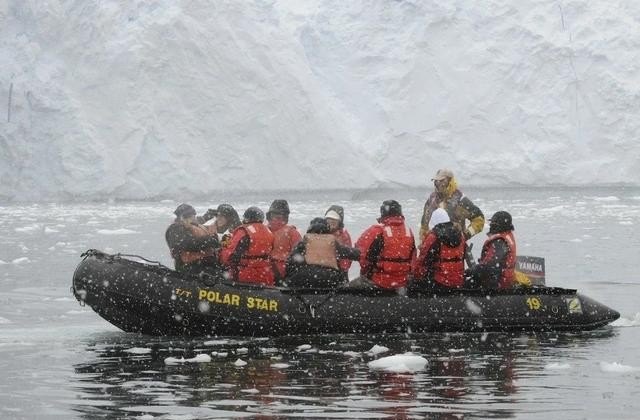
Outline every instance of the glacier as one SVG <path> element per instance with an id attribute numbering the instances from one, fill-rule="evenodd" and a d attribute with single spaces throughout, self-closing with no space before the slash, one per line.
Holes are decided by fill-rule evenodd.
<path id="1" fill-rule="evenodd" d="M 438 167 L 451 167 L 463 186 L 640 185 L 640 40 L 640 2 L 571 0 L 424 1 L 248 0 L 244 1 L 114 0 L 0 0 L 0 201 L 183 198 L 235 192 L 424 187 Z"/>

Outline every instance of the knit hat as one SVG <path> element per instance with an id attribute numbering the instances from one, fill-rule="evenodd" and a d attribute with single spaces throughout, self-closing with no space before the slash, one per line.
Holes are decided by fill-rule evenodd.
<path id="1" fill-rule="evenodd" d="M 445 210 L 441 208 L 436 208 L 431 215 L 428 225 L 429 229 L 431 230 L 437 225 L 443 223 L 450 222 L 450 219 L 448 214 Z"/>
<path id="2" fill-rule="evenodd" d="M 184 203 L 178 206 L 174 212 L 174 214 L 178 217 L 184 217 L 195 216 L 196 214 L 196 210 L 191 205 Z"/>
<path id="3" fill-rule="evenodd" d="M 273 214 L 277 214 L 284 215 L 288 219 L 290 212 L 289 206 L 287 201 L 283 199 L 275 199 L 271 204 L 266 214 L 267 220 L 270 220 Z"/>
<path id="4" fill-rule="evenodd" d="M 264 214 L 262 210 L 257 207 L 253 206 L 246 209 L 243 215 L 243 223 L 260 223 L 264 221 Z"/>
<path id="5" fill-rule="evenodd" d="M 330 233 L 329 227 L 325 219 L 318 217 L 313 219 L 312 219 L 309 226 L 307 230 L 307 233 L 323 234 L 327 234 Z"/>
<path id="6" fill-rule="evenodd" d="M 385 200 L 380 207 L 380 211 L 381 217 L 394 216 L 402 216 L 402 209 L 400 204 L 395 200 Z"/>
<path id="7" fill-rule="evenodd" d="M 504 211 L 498 211 L 491 217 L 490 222 L 490 233 L 495 233 L 509 231 L 514 230 L 514 227 L 512 223 L 512 216 L 508 212 Z"/>

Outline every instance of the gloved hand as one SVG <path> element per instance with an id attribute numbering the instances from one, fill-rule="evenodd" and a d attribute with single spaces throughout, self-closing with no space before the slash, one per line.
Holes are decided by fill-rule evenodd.
<path id="1" fill-rule="evenodd" d="M 221 246 L 224 248 L 228 247 L 231 241 L 231 235 L 227 234 L 224 234 L 221 240 Z"/>

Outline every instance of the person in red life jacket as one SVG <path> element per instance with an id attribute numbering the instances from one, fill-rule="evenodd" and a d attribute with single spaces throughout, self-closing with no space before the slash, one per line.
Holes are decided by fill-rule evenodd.
<path id="1" fill-rule="evenodd" d="M 483 230 L 485 221 L 482 211 L 467 197 L 458 189 L 457 182 L 451 170 L 447 169 L 439 169 L 432 179 L 435 189 L 430 195 L 425 203 L 421 220 L 420 235 L 420 240 L 422 243 L 428 232 L 428 223 L 434 210 L 438 208 L 442 208 L 446 210 L 450 219 L 459 229 L 465 236 L 466 241 Z"/>
<path id="2" fill-rule="evenodd" d="M 264 212 L 258 208 L 251 206 L 243 214 L 243 224 L 234 230 L 230 244 L 221 250 L 220 254 L 222 263 L 229 268 L 232 277 L 235 281 L 273 286 L 276 282 L 270 259 L 270 255 L 272 251 L 274 238 L 272 233 L 264 224 Z"/>
<path id="3" fill-rule="evenodd" d="M 483 246 L 482 252 L 478 264 L 468 270 L 468 274 L 471 278 L 472 283 L 479 287 L 491 289 L 507 289 L 514 286 L 515 278 L 516 246 L 515 238 L 513 234 L 514 228 L 511 215 L 505 211 L 498 211 L 491 217 L 489 228 L 488 237 Z"/>
<path id="4" fill-rule="evenodd" d="M 290 212 L 288 202 L 282 199 L 275 199 L 272 203 L 266 215 L 268 223 L 267 226 L 274 236 L 274 242 L 271 256 L 277 281 L 280 281 L 285 275 L 285 266 L 287 258 L 293 248 L 301 239 L 301 235 L 295 226 L 288 224 L 289 216 Z"/>
<path id="5" fill-rule="evenodd" d="M 302 240 L 298 242 L 287 258 L 285 283 L 288 287 L 309 288 L 334 288 L 347 283 L 344 273 L 339 267 L 339 261 L 343 259 L 358 260 L 361 252 L 354 248 L 343 246 L 330 231 L 328 223 L 322 218 L 314 218 Z"/>
<path id="6" fill-rule="evenodd" d="M 181 204 L 175 209 L 176 220 L 166 229 L 165 238 L 167 243 L 177 271 L 183 272 L 187 272 L 198 275 L 203 273 L 216 274 L 220 274 L 216 271 L 219 267 L 216 250 L 220 247 L 216 235 L 211 235 L 205 227 L 196 222 L 196 211 L 190 204 Z"/>
<path id="7" fill-rule="evenodd" d="M 353 245 L 349 232 L 344 228 L 344 210 L 342 206 L 336 205 L 332 205 L 327 210 L 324 217 L 329 227 L 330 233 L 334 235 L 339 244 L 351 248 Z M 346 258 L 342 258 L 338 260 L 339 267 L 345 274 L 345 278 L 348 278 L 348 272 L 353 260 Z"/>
<path id="8" fill-rule="evenodd" d="M 351 281 L 350 286 L 355 287 L 390 289 L 404 289 L 411 271 L 412 263 L 416 255 L 415 239 L 411 229 L 405 225 L 405 221 L 400 204 L 394 200 L 385 200 L 380 209 L 381 216 L 378 220 L 379 223 L 370 227 L 360 236 L 355 245 L 360 251 L 361 276 Z"/>
<path id="9" fill-rule="evenodd" d="M 432 214 L 429 223 L 429 232 L 420 245 L 418 256 L 412 268 L 413 277 L 409 291 L 422 290 L 436 291 L 444 289 L 459 288 L 464 287 L 464 260 L 466 244 L 463 234 L 454 226 L 445 210 L 438 208 Z"/>

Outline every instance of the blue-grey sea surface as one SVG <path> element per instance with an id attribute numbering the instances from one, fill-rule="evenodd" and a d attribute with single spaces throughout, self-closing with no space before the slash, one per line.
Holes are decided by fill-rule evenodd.
<path id="1" fill-rule="evenodd" d="M 625 188 L 577 189 L 538 189 L 471 189 L 465 192 L 488 215 L 503 209 L 513 213 L 520 254 L 546 257 L 547 284 L 575 289 L 619 311 L 623 317 L 612 325 L 592 332 L 528 334 L 425 334 L 246 337 L 159 338 L 121 332 L 88 308 L 80 306 L 70 292 L 72 274 L 82 252 L 89 248 L 140 255 L 172 265 L 163 237 L 178 201 L 71 204 L 4 204 L 0 210 L 0 419 L 196 419 L 250 417 L 271 418 L 392 418 L 468 419 L 503 418 L 534 419 L 640 419 L 640 274 L 640 190 Z M 253 203 L 249 196 L 230 202 L 241 211 L 254 203 L 266 210 L 272 198 L 290 198 L 291 222 L 304 231 L 312 217 L 321 216 L 331 203 L 345 206 L 346 226 L 354 239 L 377 218 L 382 199 L 395 198 L 401 202 L 408 221 L 415 232 L 427 190 L 390 193 L 341 193 L 266 197 Z M 369 361 L 409 352 L 427 359 L 425 368 L 405 374 L 370 368 Z M 218 199 L 193 203 L 200 213 L 222 202 Z M 486 236 L 482 233 L 473 239 L 477 255 Z M 185 358 L 193 362 L 171 362 Z"/>

